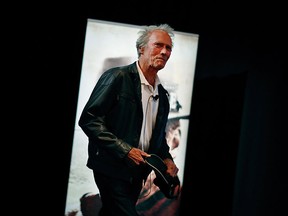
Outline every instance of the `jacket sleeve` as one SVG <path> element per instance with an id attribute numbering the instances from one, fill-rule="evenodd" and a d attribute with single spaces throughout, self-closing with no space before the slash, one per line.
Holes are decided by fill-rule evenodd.
<path id="1" fill-rule="evenodd" d="M 113 73 L 106 73 L 108 72 L 102 74 L 102 75 L 95 86 L 85 106 L 84 107 L 79 119 L 78 124 L 82 129 L 89 139 L 89 141 L 101 148 L 109 152 L 114 156 L 121 159 L 125 157 L 131 149 L 132 147 L 119 138 L 108 129 L 108 124 L 106 120 L 106 116 L 112 108 L 117 96 L 114 88 L 117 78 Z"/>

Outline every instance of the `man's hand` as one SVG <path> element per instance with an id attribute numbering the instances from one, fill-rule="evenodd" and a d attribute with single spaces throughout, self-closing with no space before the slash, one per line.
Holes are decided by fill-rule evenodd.
<path id="1" fill-rule="evenodd" d="M 150 157 L 150 155 L 143 151 L 137 148 L 132 148 L 128 154 L 127 157 L 131 160 L 137 165 L 139 165 L 145 163 L 145 162 L 144 158 L 146 157 Z"/>
<path id="2" fill-rule="evenodd" d="M 177 174 L 179 170 L 177 166 L 175 164 L 171 159 L 165 159 L 164 162 L 167 167 L 167 171 L 166 172 L 173 177 L 177 176 Z"/>

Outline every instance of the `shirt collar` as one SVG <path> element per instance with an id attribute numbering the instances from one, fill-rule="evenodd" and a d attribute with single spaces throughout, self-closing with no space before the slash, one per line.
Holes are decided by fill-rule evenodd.
<path id="1" fill-rule="evenodd" d="M 140 76 L 141 84 L 150 85 L 146 79 L 139 65 L 139 61 L 138 60 L 136 65 L 137 65 L 138 72 Z M 157 85 L 161 84 L 160 80 L 157 74 L 156 73 L 155 82 L 155 86 L 159 86 Z"/>

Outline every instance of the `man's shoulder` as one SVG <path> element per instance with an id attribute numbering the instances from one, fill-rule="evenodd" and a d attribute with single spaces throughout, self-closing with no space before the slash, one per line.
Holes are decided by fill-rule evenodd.
<path id="1" fill-rule="evenodd" d="M 133 62 L 133 63 L 126 65 L 119 66 L 111 68 L 104 73 L 110 74 L 116 77 L 121 76 L 125 76 L 131 73 L 133 74 L 134 73 L 138 73 L 137 71 L 136 62 Z"/>
<path id="2" fill-rule="evenodd" d="M 120 66 L 119 65 L 118 69 L 121 73 L 121 71 L 127 72 L 125 71 L 132 72 L 137 72 L 136 61 L 134 62 L 126 65 Z"/>

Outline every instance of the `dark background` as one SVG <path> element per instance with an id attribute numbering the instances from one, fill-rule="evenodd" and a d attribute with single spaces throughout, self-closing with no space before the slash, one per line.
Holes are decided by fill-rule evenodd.
<path id="1" fill-rule="evenodd" d="M 162 2 L 134 2 L 126 4 L 120 1 L 115 3 L 105 1 L 100 5 L 79 3 L 63 5 L 44 5 L 19 13 L 13 25 L 19 46 L 14 49 L 14 66 L 20 65 L 16 72 L 17 77 L 15 85 L 20 89 L 10 97 L 11 102 L 8 107 L 16 118 L 12 121 L 12 139 L 17 152 L 13 158 L 16 163 L 16 193 L 20 191 L 22 207 L 10 209 L 30 212 L 34 215 L 64 215 L 72 146 L 77 101 L 87 18 L 138 25 L 168 23 L 177 31 L 199 34 L 199 40 L 192 103 L 181 207 L 181 215 L 262 216 L 287 215 L 287 131 L 284 127 L 287 123 L 287 76 L 284 72 L 285 16 L 282 5 L 275 4 L 259 4 L 255 7 L 249 4 L 223 4 L 206 1 L 202 6 L 191 1 L 191 5 Z M 25 128 L 24 123 L 30 125 Z"/>

